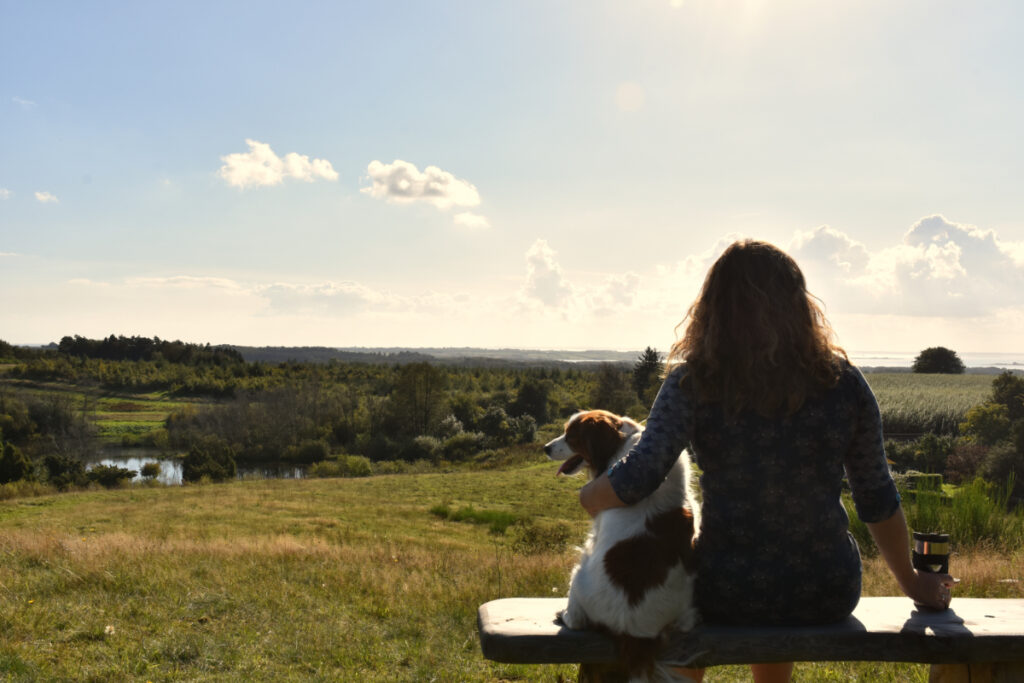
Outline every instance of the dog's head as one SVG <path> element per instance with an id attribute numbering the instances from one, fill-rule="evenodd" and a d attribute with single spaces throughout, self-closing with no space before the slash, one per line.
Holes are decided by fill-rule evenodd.
<path id="1" fill-rule="evenodd" d="M 558 469 L 558 474 L 576 474 L 586 465 L 591 477 L 596 477 L 606 470 L 613 462 L 628 437 L 642 430 L 637 423 L 626 417 L 621 417 L 604 410 L 593 410 L 576 413 L 566 422 L 564 434 L 546 444 L 544 450 L 550 459 L 564 462 Z"/>

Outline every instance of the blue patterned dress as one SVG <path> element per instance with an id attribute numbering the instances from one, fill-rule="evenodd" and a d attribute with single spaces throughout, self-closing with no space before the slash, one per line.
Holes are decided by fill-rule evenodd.
<path id="1" fill-rule="evenodd" d="M 641 440 L 628 456 L 609 470 L 610 483 L 622 501 L 633 504 L 655 490 L 682 449 L 689 448 L 701 470 L 702 530 L 698 542 L 697 602 L 706 623 L 762 625 L 797 625 L 835 622 L 851 613 L 860 596 L 861 570 L 858 548 L 848 529 L 848 517 L 839 497 L 845 469 L 858 515 L 866 522 L 884 521 L 898 510 L 900 499 L 888 469 L 883 448 L 880 413 L 875 398 L 859 370 L 844 362 L 839 384 L 817 397 L 809 398 L 798 412 L 787 418 L 765 418 L 751 411 L 730 417 L 718 403 L 697 403 L 685 378 L 686 366 L 677 367 L 666 379 L 654 403 Z"/>

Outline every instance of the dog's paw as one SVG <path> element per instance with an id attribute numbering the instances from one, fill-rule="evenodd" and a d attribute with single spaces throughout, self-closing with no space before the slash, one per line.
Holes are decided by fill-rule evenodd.
<path id="1" fill-rule="evenodd" d="M 570 607 L 558 613 L 556 620 L 570 630 L 582 630 L 586 628 L 586 619 L 584 614 L 578 609 L 574 609 Z"/>

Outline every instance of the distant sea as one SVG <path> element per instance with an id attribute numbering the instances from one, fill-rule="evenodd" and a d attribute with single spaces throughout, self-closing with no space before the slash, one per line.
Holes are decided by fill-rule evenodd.
<path id="1" fill-rule="evenodd" d="M 860 367 L 910 368 L 919 352 L 853 351 L 847 351 L 852 362 Z M 956 352 L 967 368 L 997 368 L 1024 371 L 1024 353 L 998 353 L 986 352 L 982 353 Z"/>

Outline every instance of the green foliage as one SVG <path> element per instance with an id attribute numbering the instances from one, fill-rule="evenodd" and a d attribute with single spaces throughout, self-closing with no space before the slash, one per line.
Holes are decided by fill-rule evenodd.
<path id="1" fill-rule="evenodd" d="M 443 445 L 444 458 L 453 462 L 458 462 L 467 461 L 484 448 L 486 438 L 481 432 L 463 432 L 446 439 Z"/>
<path id="2" fill-rule="evenodd" d="M 141 468 L 139 473 L 144 479 L 151 480 L 160 476 L 161 472 L 161 465 L 157 462 L 146 462 Z"/>
<path id="3" fill-rule="evenodd" d="M 447 376 L 442 370 L 428 363 L 422 362 L 405 365 L 401 367 L 392 396 L 392 415 L 400 434 L 417 435 L 433 433 L 442 416 L 444 406 L 443 399 Z"/>
<path id="4" fill-rule="evenodd" d="M 941 473 L 945 471 L 948 460 L 954 449 L 955 439 L 949 436 L 939 436 L 931 432 L 914 441 L 908 442 L 887 441 L 885 445 L 887 456 L 896 463 L 896 467 L 903 469 L 910 469 L 926 472 Z"/>
<path id="5" fill-rule="evenodd" d="M 949 533 L 955 548 L 959 551 L 983 549 L 1003 551 L 1014 551 L 1024 544 L 1024 515 L 1010 510 L 1010 488 L 1005 485 L 996 485 L 975 477 L 948 497 L 934 491 L 920 491 L 910 500 L 904 498 L 903 505 L 909 528 L 916 531 Z M 869 554 L 876 552 L 866 526 L 857 519 L 852 504 L 847 501 L 847 509 L 851 516 L 850 529 L 861 548 Z"/>
<path id="6" fill-rule="evenodd" d="M 920 373 L 961 374 L 965 372 L 965 366 L 955 351 L 942 347 L 931 347 L 922 351 L 915 359 L 912 366 L 913 372 Z"/>
<path id="7" fill-rule="evenodd" d="M 69 356 L 120 361 L 161 360 L 188 365 L 228 365 L 245 363 L 241 353 L 234 349 L 224 346 L 212 347 L 208 344 L 204 346 L 177 341 L 169 342 L 157 338 L 111 336 L 101 340 L 93 340 L 76 335 L 63 337 L 58 346 L 58 352 Z"/>
<path id="8" fill-rule="evenodd" d="M 1008 408 L 1002 404 L 989 402 L 970 408 L 966 416 L 966 420 L 960 425 L 961 432 L 970 439 L 985 445 L 993 445 L 1009 437 L 1011 424 L 1008 415 Z"/>
<path id="9" fill-rule="evenodd" d="M 530 415 L 538 424 L 544 424 L 550 421 L 551 417 L 550 401 L 552 389 L 552 383 L 548 380 L 544 380 L 537 377 L 529 376 L 520 385 L 515 399 L 509 407 L 509 413 L 516 416 L 521 415 Z"/>
<path id="10" fill-rule="evenodd" d="M 948 480 L 954 484 L 961 484 L 970 481 L 980 475 L 982 465 L 988 453 L 988 447 L 963 439 L 958 439 L 955 443 L 953 451 L 947 461 L 945 473 Z"/>
<path id="11" fill-rule="evenodd" d="M 137 475 L 137 471 L 115 466 L 98 464 L 89 469 L 86 473 L 88 481 L 97 483 L 106 488 L 114 488 L 120 486 L 123 481 L 131 481 Z"/>
<path id="12" fill-rule="evenodd" d="M 308 468 L 306 472 L 307 477 L 321 478 L 344 477 L 365 477 L 373 475 L 373 467 L 371 462 L 367 457 L 355 455 L 340 455 L 335 458 L 315 463 Z"/>
<path id="13" fill-rule="evenodd" d="M 17 447 L 10 443 L 4 441 L 2 437 L 3 434 L 0 430 L 0 484 L 6 484 L 27 478 L 32 473 L 32 463 Z"/>
<path id="14" fill-rule="evenodd" d="M 299 444 L 288 448 L 285 453 L 285 459 L 291 462 L 309 464 L 326 460 L 331 452 L 328 443 L 322 439 L 306 439 Z"/>
<path id="15" fill-rule="evenodd" d="M 1012 495 L 1024 498 L 1024 454 L 1017 450 L 1009 443 L 1000 443 L 990 448 L 987 453 L 980 469 L 982 476 L 988 481 L 996 485 L 1008 486 Z"/>
<path id="16" fill-rule="evenodd" d="M 453 511 L 447 504 L 439 504 L 430 508 L 429 512 L 434 515 L 446 520 L 456 522 L 464 522 L 488 526 L 491 532 L 497 534 L 504 534 L 508 528 L 520 520 L 515 515 L 507 511 L 493 510 L 478 510 L 472 505 L 465 506 Z"/>
<path id="17" fill-rule="evenodd" d="M 1024 420 L 1024 376 L 1014 374 L 1007 371 L 997 376 L 992 383 L 992 401 L 1006 406 L 1008 418 L 1012 421 Z"/>
<path id="18" fill-rule="evenodd" d="M 50 453 L 44 457 L 43 462 L 48 482 L 59 490 L 65 490 L 72 486 L 84 485 L 86 481 L 86 476 L 83 462 L 68 454 Z"/>
<path id="19" fill-rule="evenodd" d="M 641 403 L 646 406 L 651 405 L 661 384 L 660 380 L 664 365 L 660 354 L 653 348 L 648 346 L 639 357 L 633 367 L 633 387 Z"/>
<path id="20" fill-rule="evenodd" d="M 590 395 L 590 408 L 607 410 L 617 414 L 626 414 L 636 402 L 636 396 L 631 384 L 627 371 L 616 365 L 609 363 L 602 363 L 598 368 L 597 372 L 596 383 Z"/>
<path id="21" fill-rule="evenodd" d="M 237 473 L 234 450 L 225 440 L 213 435 L 206 435 L 198 440 L 191 448 L 183 463 L 182 477 L 185 482 L 197 482 L 205 477 L 215 482 L 233 479 Z"/>

